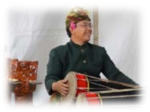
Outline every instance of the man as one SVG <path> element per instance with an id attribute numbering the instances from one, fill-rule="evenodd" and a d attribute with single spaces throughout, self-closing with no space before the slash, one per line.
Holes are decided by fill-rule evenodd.
<path id="1" fill-rule="evenodd" d="M 89 40 L 92 33 L 92 26 L 91 21 L 88 15 L 87 11 L 81 8 L 75 8 L 71 10 L 66 19 L 66 29 L 67 33 L 70 38 L 70 43 L 69 41 L 66 45 L 62 45 L 55 48 L 51 50 L 49 60 L 47 67 L 47 75 L 45 79 L 45 83 L 47 90 L 50 95 L 55 91 L 59 93 L 64 96 L 67 95 L 69 88 L 67 84 L 67 80 L 63 80 L 65 76 L 68 72 L 73 71 L 81 73 L 85 73 L 92 76 L 99 77 L 100 72 L 102 72 L 109 80 L 113 80 L 127 83 L 136 85 L 136 83 L 132 80 L 126 76 L 120 71 L 118 70 L 106 52 L 105 48 L 95 45 L 88 43 Z"/>

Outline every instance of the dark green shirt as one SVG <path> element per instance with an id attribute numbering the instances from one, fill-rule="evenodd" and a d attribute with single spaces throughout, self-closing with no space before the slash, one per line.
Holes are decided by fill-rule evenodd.
<path id="1" fill-rule="evenodd" d="M 47 74 L 45 80 L 45 82 L 46 88 L 49 94 L 52 94 L 53 92 L 51 88 L 52 87 L 52 83 L 59 80 L 64 79 L 64 78 L 68 72 L 73 71 L 81 73 L 85 73 L 92 76 L 99 77 L 101 72 L 110 80 L 113 80 L 127 83 L 132 84 L 136 84 L 135 82 L 128 77 L 124 75 L 121 71 L 118 70 L 108 55 L 105 49 L 105 48 L 95 45 L 89 43 L 83 44 L 85 45 L 80 46 L 70 41 L 65 45 L 59 46 L 51 50 L 49 57 L 49 61 L 47 67 Z"/>

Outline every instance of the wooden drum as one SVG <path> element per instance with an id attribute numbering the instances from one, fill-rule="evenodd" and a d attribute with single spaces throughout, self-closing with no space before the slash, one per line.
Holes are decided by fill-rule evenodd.
<path id="1" fill-rule="evenodd" d="M 61 96 L 60 98 L 60 102 L 66 102 L 70 103 L 71 102 L 75 102 L 81 98 L 81 101 L 86 98 L 86 99 L 88 103 L 95 102 L 99 103 L 100 105 L 102 102 L 102 97 L 107 96 L 115 95 L 115 97 L 119 95 L 123 95 L 132 93 L 133 95 L 133 91 L 138 91 L 138 89 L 136 89 L 140 87 L 133 85 L 120 82 L 103 79 L 80 73 L 74 72 L 70 72 L 66 75 L 65 79 L 67 79 L 68 80 L 69 90 L 68 94 L 65 96 Z M 51 100 L 52 99 L 56 99 L 53 96 L 57 96 L 53 94 Z M 91 97 L 94 95 L 94 96 L 92 99 Z M 93 99 L 94 97 L 94 101 Z M 119 91 L 120 90 L 122 91 Z M 130 91 L 132 92 L 129 92 Z M 81 94 L 82 93 L 84 94 Z M 78 97 L 80 98 L 77 98 Z"/>

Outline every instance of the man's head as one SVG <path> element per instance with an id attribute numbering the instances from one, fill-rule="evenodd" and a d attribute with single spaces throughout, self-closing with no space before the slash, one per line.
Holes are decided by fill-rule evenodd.
<path id="1" fill-rule="evenodd" d="M 66 30 L 69 37 L 75 36 L 76 37 L 82 40 L 83 38 L 83 40 L 87 40 L 87 42 L 90 38 L 92 32 L 91 28 L 92 24 L 91 26 L 91 21 L 88 15 L 88 13 L 85 9 L 77 7 L 77 8 L 72 9 L 68 15 L 67 14 L 66 23 Z"/>

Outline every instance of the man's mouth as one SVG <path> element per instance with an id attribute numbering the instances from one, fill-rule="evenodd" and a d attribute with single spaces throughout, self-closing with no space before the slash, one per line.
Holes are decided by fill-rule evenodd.
<path id="1" fill-rule="evenodd" d="M 86 33 L 87 36 L 91 36 L 91 33 Z"/>

